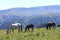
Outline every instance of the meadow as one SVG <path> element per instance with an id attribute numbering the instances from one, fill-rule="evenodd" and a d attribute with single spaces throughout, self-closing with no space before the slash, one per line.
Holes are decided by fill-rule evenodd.
<path id="1" fill-rule="evenodd" d="M 36 28 L 35 27 L 34 32 L 28 31 L 30 32 L 24 32 L 24 29 L 23 32 L 19 32 L 19 34 L 17 30 L 15 30 L 14 34 L 12 33 L 8 34 L 7 36 L 6 31 L 7 30 L 0 30 L 0 40 L 60 40 L 60 28 L 58 27 L 59 28 L 48 30 L 45 29 L 47 28 Z"/>

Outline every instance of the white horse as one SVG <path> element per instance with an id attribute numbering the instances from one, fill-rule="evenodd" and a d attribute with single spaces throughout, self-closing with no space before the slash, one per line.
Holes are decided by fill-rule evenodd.
<path id="1" fill-rule="evenodd" d="M 18 31 L 19 33 L 21 29 L 22 32 L 22 25 L 19 23 L 13 23 L 11 24 L 10 24 L 9 28 L 8 26 L 7 34 L 12 31 L 14 34 L 14 29 L 18 29 Z"/>

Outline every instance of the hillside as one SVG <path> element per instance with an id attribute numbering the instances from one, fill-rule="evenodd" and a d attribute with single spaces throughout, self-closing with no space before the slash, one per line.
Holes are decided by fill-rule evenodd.
<path id="1" fill-rule="evenodd" d="M 6 30 L 0 30 L 0 40 L 60 40 L 60 28 L 53 29 L 51 30 L 47 30 L 44 28 L 37 28 L 39 29 L 35 29 L 34 32 L 23 32 L 25 31 L 18 33 L 16 29 L 14 34 L 12 34 L 12 33 L 7 35 L 6 32 Z"/>
<path id="2" fill-rule="evenodd" d="M 42 6 L 38 7 L 26 8 L 13 8 L 4 10 L 0 10 L 0 29 L 5 29 L 9 26 L 8 25 L 16 21 L 21 22 L 19 23 L 23 24 L 23 28 L 27 26 L 25 25 L 32 24 L 30 23 L 34 24 L 35 27 L 38 27 L 42 24 L 44 24 L 50 21 L 55 22 L 57 26 L 59 23 L 60 25 L 60 5 L 52 5 L 54 6 L 50 5 L 52 6 Z"/>

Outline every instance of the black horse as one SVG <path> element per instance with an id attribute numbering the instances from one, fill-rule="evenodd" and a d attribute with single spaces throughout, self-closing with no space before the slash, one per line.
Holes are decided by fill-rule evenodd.
<path id="1" fill-rule="evenodd" d="M 60 27 L 60 25 L 57 26 Z"/>
<path id="2" fill-rule="evenodd" d="M 48 22 L 46 26 L 47 31 L 49 28 L 50 30 L 52 26 L 53 28 L 57 25 L 53 22 Z"/>
<path id="3" fill-rule="evenodd" d="M 16 23 L 14 24 L 10 24 L 8 28 L 7 29 L 7 34 L 12 32 L 13 33 L 14 33 L 14 29 L 18 29 L 18 32 L 22 31 L 22 25 L 20 23 Z"/>
<path id="4" fill-rule="evenodd" d="M 32 24 L 28 25 L 27 25 L 25 29 L 25 32 L 30 30 L 31 27 L 33 33 L 34 28 L 34 25 Z"/>

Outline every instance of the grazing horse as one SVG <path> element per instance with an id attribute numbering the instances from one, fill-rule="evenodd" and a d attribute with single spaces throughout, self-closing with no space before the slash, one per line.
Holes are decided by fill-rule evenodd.
<path id="1" fill-rule="evenodd" d="M 32 24 L 28 25 L 27 25 L 25 29 L 25 32 L 30 30 L 31 27 L 32 31 L 34 30 L 34 25 Z"/>
<path id="2" fill-rule="evenodd" d="M 57 26 L 60 27 L 60 25 Z"/>
<path id="3" fill-rule="evenodd" d="M 7 31 L 7 35 L 9 32 L 13 32 L 14 34 L 14 29 L 18 29 L 18 32 L 22 31 L 22 25 L 19 23 L 13 23 L 15 24 L 11 24 L 8 28 Z"/>
<path id="4" fill-rule="evenodd" d="M 47 31 L 49 29 L 51 29 L 51 27 L 55 27 L 57 25 L 53 22 L 48 22 L 46 26 Z"/>

